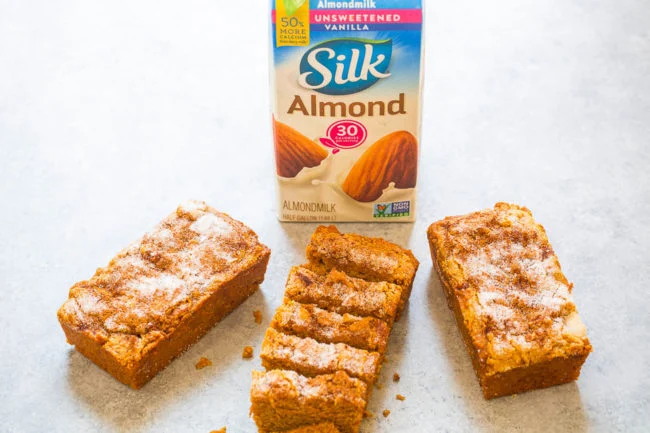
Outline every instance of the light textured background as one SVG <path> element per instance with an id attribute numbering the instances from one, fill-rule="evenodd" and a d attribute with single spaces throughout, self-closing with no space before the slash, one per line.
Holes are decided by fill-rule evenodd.
<path id="1" fill-rule="evenodd" d="M 138 431 L 206 433 L 227 424 L 229 433 L 250 432 L 255 428 L 248 417 L 250 373 L 260 362 L 240 359 L 242 346 L 254 344 L 257 356 L 264 329 L 279 302 L 289 266 L 303 261 L 303 250 L 314 225 L 279 224 L 275 218 L 273 168 L 268 106 L 266 2 L 186 1 L 0 1 L 0 428 L 2 432 Z M 387 238 L 411 247 L 422 262 L 406 317 L 395 328 L 382 378 L 384 389 L 375 391 L 369 408 L 377 415 L 364 423 L 363 432 L 501 431 L 648 431 L 650 397 L 649 344 L 650 142 L 650 3 L 646 0 L 504 0 L 488 1 L 428 1 L 426 93 L 419 190 L 418 222 L 412 225 L 344 225 L 343 229 Z M 187 198 L 202 198 L 249 224 L 274 251 L 265 283 L 259 292 L 138 393 L 119 384 L 67 346 L 54 314 L 74 282 L 83 279 Z M 575 296 L 594 348 L 577 383 L 488 402 L 482 399 L 470 362 L 432 272 L 425 239 L 426 225 L 439 218 L 486 207 L 502 199 L 527 205 L 545 226 L 567 274 L 575 283 Z M 211 358 L 215 366 L 197 372 L 193 365 L 202 355 Z M 263 310 L 265 326 L 253 324 L 252 310 Z M 395 370 L 403 376 L 398 385 L 389 380 Z M 386 420 L 379 414 L 385 407 L 393 411 Z M 404 403 L 394 400 L 397 392 L 407 395 Z"/>

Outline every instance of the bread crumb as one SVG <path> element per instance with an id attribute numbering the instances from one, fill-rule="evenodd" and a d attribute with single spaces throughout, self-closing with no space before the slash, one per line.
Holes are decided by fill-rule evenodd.
<path id="1" fill-rule="evenodd" d="M 214 430 L 209 433 L 226 433 L 226 427 L 222 427 L 222 428 L 218 430 Z"/>
<path id="2" fill-rule="evenodd" d="M 254 319 L 257 324 L 261 324 L 262 322 L 262 315 L 261 311 L 257 310 L 256 309 L 253 313 Z"/>
<path id="3" fill-rule="evenodd" d="M 388 417 L 390 413 L 390 410 L 386 409 L 382 412 L 382 413 L 384 417 Z"/>
<path id="4" fill-rule="evenodd" d="M 405 400 L 405 396 L 401 395 L 402 394 L 397 394 L 396 397 L 397 400 L 403 401 Z"/>
<path id="5" fill-rule="evenodd" d="M 242 358 L 247 359 L 249 359 L 253 357 L 253 347 L 251 346 L 245 346 L 243 350 L 242 357 Z"/>
<path id="6" fill-rule="evenodd" d="M 383 387 L 383 385 L 382 384 L 377 382 L 376 384 L 375 382 L 375 387 L 378 389 L 382 389 Z"/>
<path id="7" fill-rule="evenodd" d="M 400 378 L 400 375 L 398 373 L 394 373 L 393 377 L 393 381 L 395 382 L 399 382 Z"/>
<path id="8" fill-rule="evenodd" d="M 212 363 L 209 359 L 205 357 L 201 357 L 197 363 L 196 362 L 195 367 L 198 371 L 199 370 L 212 365 Z"/>
<path id="9" fill-rule="evenodd" d="M 374 416 L 375 415 L 371 414 L 373 413 L 367 410 L 364 410 L 363 417 L 364 418 L 370 418 Z"/>

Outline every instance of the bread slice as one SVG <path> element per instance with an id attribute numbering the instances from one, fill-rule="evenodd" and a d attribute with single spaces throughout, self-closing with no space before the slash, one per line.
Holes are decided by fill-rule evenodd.
<path id="1" fill-rule="evenodd" d="M 342 343 L 332 344 L 320 343 L 310 338 L 305 338 L 284 334 L 270 327 L 266 332 L 261 351 L 262 365 L 268 370 L 276 369 L 293 370 L 305 376 L 313 376 L 333 373 L 337 371 L 343 371 L 352 377 L 358 378 L 369 384 L 373 384 L 376 380 L 381 366 L 381 355 L 376 352 L 371 352 L 361 349 L 357 349 Z"/>
<path id="2" fill-rule="evenodd" d="M 324 274 L 335 268 L 349 275 L 369 281 L 393 283 L 401 287 L 401 296 L 396 318 L 400 317 L 410 296 L 414 279 L 419 265 L 418 260 L 413 256 L 412 252 L 384 239 L 364 236 L 352 233 L 341 234 L 335 226 L 319 226 L 312 236 L 306 252 L 309 263 L 308 267 L 318 273 Z"/>
<path id="3" fill-rule="evenodd" d="M 277 309 L 271 323 L 271 327 L 286 334 L 295 335 L 301 337 L 308 337 L 322 343 L 343 343 L 356 348 L 384 353 L 390 333 L 390 327 L 385 321 L 372 317 L 362 317 L 346 313 L 342 315 L 335 312 L 331 312 L 311 304 L 303 304 L 286 298 L 284 303 Z"/>
<path id="4" fill-rule="evenodd" d="M 335 373 L 308 378 L 293 371 L 272 370 L 265 373 L 254 371 L 251 392 L 251 412 L 260 432 L 282 431 L 324 422 L 331 422 L 343 433 L 357 433 L 361 422 L 366 404 L 365 397 L 368 388 L 363 381 L 349 377 L 346 373 L 339 371 Z"/>
<path id="5" fill-rule="evenodd" d="M 285 297 L 295 301 L 307 304 L 313 304 L 323 309 L 341 314 L 347 313 L 359 316 L 371 316 L 385 321 L 392 327 L 400 304 L 402 291 L 398 285 L 385 282 L 371 282 L 358 278 L 351 277 L 335 269 L 321 275 L 303 266 L 296 266 L 291 269 L 286 285 Z"/>

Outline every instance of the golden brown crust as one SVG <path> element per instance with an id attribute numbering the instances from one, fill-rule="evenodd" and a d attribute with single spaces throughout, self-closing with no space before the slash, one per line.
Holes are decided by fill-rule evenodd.
<path id="1" fill-rule="evenodd" d="M 260 432 L 282 431 L 323 422 L 331 422 L 343 433 L 357 433 L 366 403 L 364 399 L 368 388 L 363 381 L 349 377 L 346 373 L 340 371 L 333 374 L 323 375 L 312 378 L 303 377 L 294 371 L 272 370 L 265 373 L 254 371 L 251 392 L 251 412 Z"/>
<path id="2" fill-rule="evenodd" d="M 313 304 L 321 308 L 341 314 L 347 313 L 362 316 L 371 316 L 386 321 L 391 325 L 395 318 L 401 297 L 401 290 L 399 286 L 385 282 L 370 282 L 357 278 L 353 278 L 335 269 L 322 275 L 316 273 L 303 266 L 296 266 L 291 269 L 286 286 L 285 297 L 306 304 Z"/>
<path id="3" fill-rule="evenodd" d="M 564 357 L 559 357 L 527 366 L 515 368 L 502 373 L 491 375 L 482 375 L 480 381 L 483 394 L 486 399 L 494 398 L 523 392 L 568 383 L 577 380 L 580 374 L 581 368 L 589 353 L 585 353 L 580 355 Z"/>
<path id="4" fill-rule="evenodd" d="M 343 371 L 352 377 L 358 378 L 369 384 L 373 384 L 376 380 L 381 366 L 381 354 L 355 348 L 342 343 L 332 344 L 318 342 L 310 338 L 305 338 L 284 334 L 270 327 L 266 332 L 261 351 L 262 365 L 268 370 L 278 369 L 295 371 L 306 376 L 313 376 L 333 373 L 337 371 Z"/>
<path id="5" fill-rule="evenodd" d="M 71 288 L 69 298 L 59 310 L 58 316 L 69 342 L 96 363 L 123 382 L 135 388 L 142 385 L 256 290 L 263 279 L 270 252 L 267 247 L 259 243 L 254 232 L 238 221 L 199 202 L 187 202 L 161 222 L 156 228 L 123 250 L 104 268 L 100 268 L 90 280 L 79 282 Z"/>
<path id="6" fill-rule="evenodd" d="M 272 321 L 271 327 L 288 334 L 311 338 L 323 343 L 344 343 L 353 347 L 383 353 L 387 345 L 390 332 L 390 326 L 382 320 L 372 317 L 362 317 L 349 314 L 340 314 L 322 309 L 314 305 L 299 303 L 286 298 L 284 303 L 278 308 Z"/>
<path id="7" fill-rule="evenodd" d="M 398 319 L 408 300 L 419 263 L 410 251 L 384 239 L 368 237 L 350 233 L 341 234 L 334 226 L 319 226 L 312 236 L 310 243 L 307 248 L 307 257 L 310 262 L 307 266 L 312 270 L 323 275 L 334 268 L 351 276 L 377 282 L 389 282 L 400 286 L 402 290 L 400 303 L 397 313 Z"/>
<path id="8" fill-rule="evenodd" d="M 340 433 L 340 429 L 339 431 L 334 424 L 330 423 L 322 423 L 320 424 L 307 426 L 282 432 L 273 432 L 276 433 Z"/>
<path id="9" fill-rule="evenodd" d="M 511 370 L 563 358 L 585 357 L 592 350 L 584 327 L 577 314 L 571 293 L 572 286 L 565 277 L 542 226 L 535 222 L 529 209 L 515 205 L 499 203 L 493 208 L 458 217 L 448 217 L 429 226 L 428 234 L 433 261 L 439 274 L 450 305 L 454 312 L 471 354 L 474 366 L 483 385 L 489 376 L 506 373 Z"/>

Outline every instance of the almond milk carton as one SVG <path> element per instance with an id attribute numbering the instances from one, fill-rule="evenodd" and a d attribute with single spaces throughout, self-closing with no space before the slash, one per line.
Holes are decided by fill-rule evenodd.
<path id="1" fill-rule="evenodd" d="M 320 222 L 343 221 L 401 222 L 414 221 L 420 132 L 422 81 L 422 0 L 319 1 L 315 0 L 272 0 L 272 80 L 273 124 L 279 196 L 279 220 Z"/>

